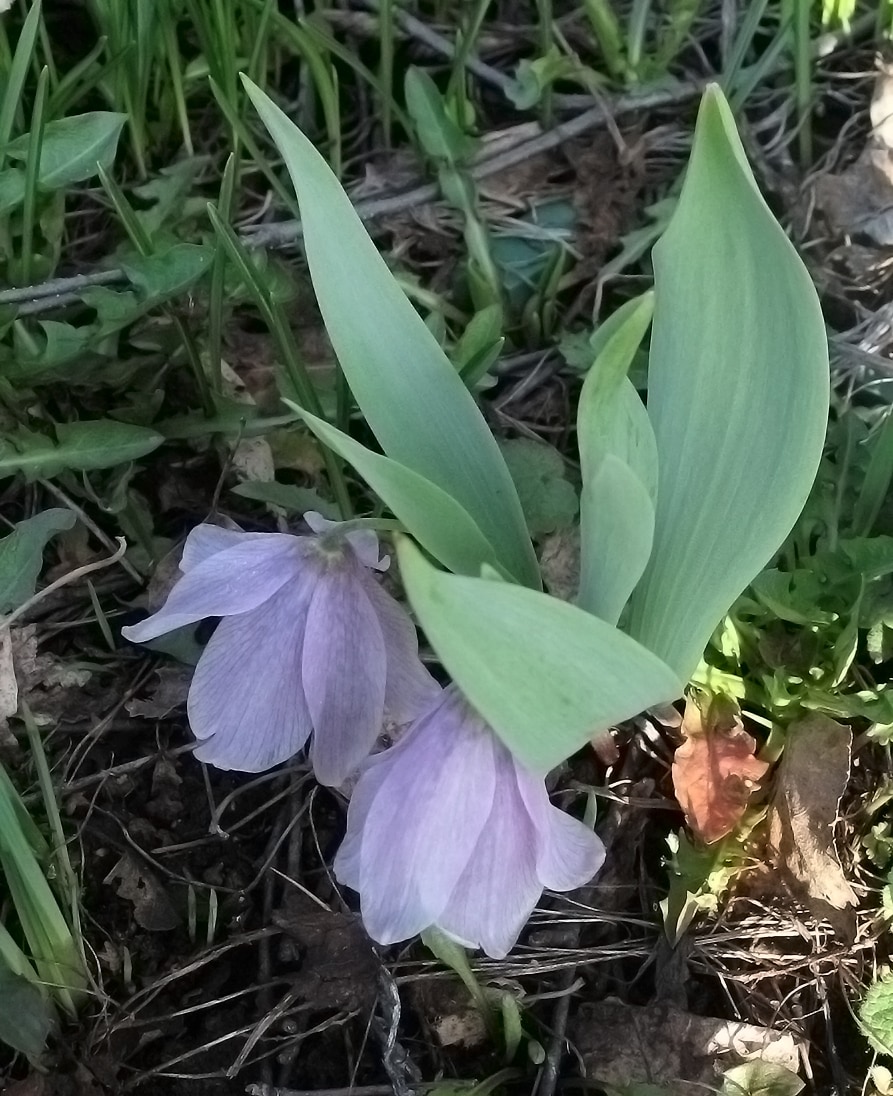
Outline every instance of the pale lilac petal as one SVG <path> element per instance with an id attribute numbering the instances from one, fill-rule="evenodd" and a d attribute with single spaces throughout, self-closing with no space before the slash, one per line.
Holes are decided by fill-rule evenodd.
<path id="1" fill-rule="evenodd" d="M 387 658 L 387 674 L 384 706 L 388 718 L 397 724 L 408 723 L 422 715 L 433 705 L 442 689 L 420 661 L 418 653 L 418 639 L 416 630 L 406 610 L 379 585 L 372 576 L 364 575 L 364 587 L 376 613 L 382 630 Z"/>
<path id="2" fill-rule="evenodd" d="M 300 679 L 301 650 L 308 606 L 317 575 L 311 574 L 290 582 L 263 605 L 247 613 L 222 619 L 199 662 L 188 697 L 188 714 L 193 733 L 203 741 L 195 756 L 219 768 L 258 773 L 290 759 L 301 749 L 311 732 L 311 722 Z"/>
<path id="3" fill-rule="evenodd" d="M 184 544 L 180 565 L 180 570 L 185 573 L 219 552 L 228 549 L 245 540 L 250 535 L 243 531 L 226 528 L 208 523 L 202 523 L 191 530 Z"/>
<path id="4" fill-rule="evenodd" d="M 587 884 L 598 874 L 606 856 L 603 843 L 589 827 L 551 804 L 542 778 L 514 762 L 518 787 L 537 833 L 537 875 L 543 887 L 558 892 L 568 891 Z"/>
<path id="5" fill-rule="evenodd" d="M 344 540 L 350 545 L 359 561 L 366 567 L 381 571 L 386 570 L 391 562 L 388 556 L 381 557 L 378 536 L 374 529 L 360 528 L 344 533 Z M 331 520 L 312 510 L 304 513 L 304 520 L 314 533 L 321 535 L 336 530 L 346 523 Z"/>
<path id="6" fill-rule="evenodd" d="M 377 795 L 395 755 L 405 740 L 401 741 L 391 748 L 367 759 L 363 767 L 361 776 L 350 796 L 347 832 L 333 860 L 333 871 L 339 882 L 359 893 L 361 889 L 361 872 L 363 837 L 366 820 L 373 801 Z"/>
<path id="7" fill-rule="evenodd" d="M 135 625 L 121 629 L 125 638 L 138 642 L 145 641 L 208 617 L 241 614 L 257 608 L 304 569 L 305 550 L 299 538 L 282 534 L 262 534 L 262 540 L 244 541 L 210 556 L 183 575 L 173 588 L 164 605 L 159 611 Z"/>
<path id="8" fill-rule="evenodd" d="M 542 893 L 542 885 L 537 876 L 536 853 L 536 830 L 518 790 L 511 767 L 513 762 L 497 761 L 496 789 L 492 809 L 465 870 L 455 887 L 451 900 L 435 921 L 438 927 L 467 946 L 480 947 L 492 958 L 503 958 L 511 950 Z"/>
<path id="9" fill-rule="evenodd" d="M 438 920 L 469 860 L 491 808 L 495 785 L 492 738 L 455 693 L 445 693 L 443 702 L 410 730 L 398 749 L 385 754 L 379 772 L 385 771 L 364 819 L 360 857 L 360 893 L 363 920 L 371 936 L 383 944 L 409 938 Z"/>
<path id="10" fill-rule="evenodd" d="M 320 783 L 338 787 L 368 756 L 382 727 L 387 663 L 382 630 L 371 602 L 350 567 L 328 569 L 318 581 L 309 607 L 302 655 L 302 675 L 307 702 L 314 730 L 312 757 L 314 771 Z"/>

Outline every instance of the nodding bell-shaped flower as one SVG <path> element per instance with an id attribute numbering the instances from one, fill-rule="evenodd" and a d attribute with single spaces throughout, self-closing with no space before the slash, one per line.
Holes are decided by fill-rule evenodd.
<path id="1" fill-rule="evenodd" d="M 453 685 L 422 715 L 394 747 L 369 759 L 351 796 L 346 836 L 333 864 L 337 879 L 360 894 L 362 918 L 371 937 L 384 944 L 405 940 L 433 925 L 465 946 L 483 949 L 490 957 L 503 958 L 514 945 L 544 888 L 563 892 L 585 884 L 597 874 L 604 860 L 604 845 L 590 829 L 550 803 L 544 780 L 519 764 Z"/>
<path id="2" fill-rule="evenodd" d="M 292 758 L 314 732 L 311 753 L 315 774 L 322 784 L 338 786 L 368 757 L 386 716 L 396 723 L 410 722 L 440 690 L 420 662 L 415 628 L 403 608 L 378 584 L 372 572 L 386 569 L 389 560 L 379 558 L 378 538 L 372 529 L 342 530 L 316 513 L 307 514 L 314 536 L 234 531 L 207 524 L 198 525 L 187 537 L 180 566 L 183 573 L 160 610 L 136 625 L 121 630 L 126 638 L 140 643 L 208 617 L 222 618 L 199 661 L 188 695 L 188 714 L 192 731 L 201 743 L 194 755 L 218 768 L 257 773 Z"/>

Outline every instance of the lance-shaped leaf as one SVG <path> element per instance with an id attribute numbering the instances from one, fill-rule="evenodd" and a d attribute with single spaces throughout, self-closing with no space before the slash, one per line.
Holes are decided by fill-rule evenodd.
<path id="1" fill-rule="evenodd" d="M 653 550 L 647 569 L 631 600 L 629 632 L 686 678 L 693 672 L 713 631 L 734 600 L 777 551 L 797 519 L 812 484 L 824 441 L 829 398 L 829 367 L 824 327 L 816 292 L 800 259 L 759 193 L 722 93 L 715 87 L 708 90 L 701 105 L 691 159 L 676 212 L 654 251 L 656 304 L 650 351 L 648 409 L 658 445 L 659 479 Z"/>
<path id="2" fill-rule="evenodd" d="M 428 480 L 455 499 L 477 524 L 504 568 L 519 581 L 538 588 L 541 579 L 517 494 L 498 446 L 464 383 L 397 283 L 369 237 L 344 190 L 313 145 L 259 88 L 246 79 L 245 88 L 285 161 L 300 203 L 304 245 L 310 273 L 325 325 L 343 371 L 368 424 L 388 456 Z"/>
<path id="3" fill-rule="evenodd" d="M 644 405 L 626 374 L 652 318 L 653 296 L 648 294 L 624 305 L 610 320 L 613 329 L 585 380 L 579 402 L 577 424 L 583 483 L 580 504 L 581 528 L 581 572 L 577 605 L 615 625 L 648 562 L 652 546 L 658 471 L 655 437 Z"/>
<path id="4" fill-rule="evenodd" d="M 683 685 L 666 664 L 624 633 L 595 616 L 548 595 L 499 580 L 452 575 L 433 567 L 407 537 L 400 537 L 397 548 L 401 574 L 411 604 L 436 654 L 466 697 L 511 750 L 528 767 L 543 774 L 565 759 L 598 733 L 652 705 L 677 698 Z"/>
<path id="5" fill-rule="evenodd" d="M 368 449 L 324 420 L 320 419 L 291 401 L 285 400 L 286 404 L 298 412 L 315 435 L 334 452 L 351 464 L 402 523 L 432 555 L 452 570 L 461 573 L 478 574 L 483 566 L 500 567 L 491 547 L 473 520 L 453 498 L 433 483 L 396 461 Z"/>

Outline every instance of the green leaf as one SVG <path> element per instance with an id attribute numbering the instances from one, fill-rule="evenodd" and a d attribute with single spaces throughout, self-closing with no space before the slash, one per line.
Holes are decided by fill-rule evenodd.
<path id="1" fill-rule="evenodd" d="M 622 306 L 601 329 L 608 332 L 584 383 L 578 407 L 577 425 L 583 484 L 581 496 L 581 575 L 577 604 L 615 625 L 649 561 L 653 541 L 658 474 L 657 444 L 645 407 L 627 374 L 652 318 L 653 298 L 649 293 Z"/>
<path id="2" fill-rule="evenodd" d="M 634 640 L 602 620 L 556 598 L 499 580 L 451 575 L 432 567 L 407 537 L 396 541 L 401 575 L 411 604 L 436 654 L 466 697 L 515 755 L 532 770 L 545 773 L 575 752 L 597 733 L 653 705 L 677 698 L 683 685 L 668 666 Z"/>
<path id="3" fill-rule="evenodd" d="M 75 522 L 75 516 L 70 510 L 62 508 L 52 508 L 35 515 L 16 524 L 12 532 L 0 540 L 0 614 L 5 614 L 19 607 L 33 595 L 43 562 L 43 552 L 49 540 L 58 533 L 72 528 Z"/>
<path id="4" fill-rule="evenodd" d="M 93 112 L 48 122 L 44 129 L 38 183 L 42 189 L 57 190 L 88 179 L 97 174 L 99 164 L 107 170 L 113 163 L 121 130 L 127 119 L 126 114 L 109 112 Z M 27 161 L 31 134 L 25 134 L 10 143 L 4 151 L 10 159 Z"/>
<path id="5" fill-rule="evenodd" d="M 874 1049 L 883 1054 L 893 1057 L 893 974 L 888 973 L 870 986 L 858 1010 L 858 1018 L 863 1031 Z"/>
<path id="6" fill-rule="evenodd" d="M 81 471 L 106 468 L 137 459 L 156 449 L 164 440 L 162 435 L 150 429 L 111 420 L 75 421 L 55 426 L 56 442 L 45 436 L 21 429 L 15 434 L 0 440 L 0 479 L 22 471 L 28 481 L 55 476 L 64 470 Z"/>
<path id="7" fill-rule="evenodd" d="M 131 282 L 150 300 L 164 300 L 181 294 L 191 287 L 211 269 L 214 251 L 207 246 L 185 243 L 178 243 L 162 251 L 155 252 L 147 256 L 133 256 L 121 265 Z"/>
<path id="8" fill-rule="evenodd" d="M 309 141 L 260 89 L 245 79 L 246 90 L 284 158 L 301 206 L 304 245 L 310 272 L 324 322 L 347 381 L 369 425 L 387 456 L 440 488 L 471 516 L 507 571 L 528 586 L 539 587 L 539 571 L 518 497 L 496 442 L 466 386 L 389 271 L 333 173 Z"/>
<path id="9" fill-rule="evenodd" d="M 718 88 L 711 87 L 702 100 L 691 159 L 676 212 L 654 251 L 655 305 L 649 372 L 648 411 L 656 436 L 660 471 L 653 550 L 647 569 L 632 598 L 629 632 L 686 678 L 692 674 L 715 627 L 735 599 L 784 542 L 809 494 L 823 448 L 829 401 L 829 369 L 825 331 L 817 296 L 806 269 L 757 190 L 727 104 Z"/>
<path id="10" fill-rule="evenodd" d="M 288 400 L 282 401 L 299 412 L 308 426 L 321 441 L 354 467 L 402 523 L 432 555 L 452 570 L 468 574 L 479 574 L 482 565 L 489 565 L 498 570 L 499 566 L 492 548 L 468 513 L 451 497 L 430 481 L 392 459 L 370 451 L 347 435 Z"/>
<path id="11" fill-rule="evenodd" d="M 578 499 L 576 489 L 565 477 L 565 465 L 560 453 L 550 444 L 528 438 L 518 438 L 502 442 L 500 446 L 517 490 L 531 535 L 536 538 L 572 524 L 578 509 Z"/>
<path id="12" fill-rule="evenodd" d="M 796 1073 L 777 1063 L 767 1060 L 755 1059 L 730 1068 L 724 1072 L 720 1096 L 797 1096 L 806 1086 Z"/>
<path id="13" fill-rule="evenodd" d="M 45 1048 L 47 1039 L 54 1025 L 54 1009 L 37 986 L 22 976 L 14 973 L 0 964 L 0 999 L 4 1003 L 0 1013 L 0 1041 L 32 1059 L 39 1059 Z"/>
<path id="14" fill-rule="evenodd" d="M 426 71 L 410 65 L 405 78 L 405 97 L 407 109 L 415 125 L 417 138 L 427 156 L 434 160 L 452 164 L 463 161 L 473 152 L 475 143 L 468 135 L 464 133 L 447 111 L 442 95 L 430 75 Z"/>
<path id="15" fill-rule="evenodd" d="M 233 494 L 281 508 L 289 513 L 302 514 L 308 511 L 314 511 L 331 520 L 336 520 L 340 517 L 336 504 L 321 498 L 315 490 L 291 484 L 286 484 L 275 481 L 270 482 L 252 481 L 239 484 L 230 489 Z"/>

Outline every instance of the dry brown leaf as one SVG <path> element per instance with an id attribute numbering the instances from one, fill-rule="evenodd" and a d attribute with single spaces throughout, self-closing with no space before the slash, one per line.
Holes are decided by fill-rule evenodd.
<path id="1" fill-rule="evenodd" d="M 821 714 L 813 714 L 790 725 L 780 764 L 768 818 L 770 844 L 779 869 L 793 893 L 821 915 L 827 916 L 829 908 L 839 911 L 856 904 L 857 899 L 845 877 L 834 844 L 834 828 L 841 798 L 849 776 L 852 741 L 850 729 Z"/>
<path id="2" fill-rule="evenodd" d="M 689 826 L 700 839 L 709 844 L 731 833 L 741 820 L 750 797 L 770 766 L 754 757 L 756 742 L 744 729 L 737 707 L 727 698 L 713 697 L 704 713 L 692 699 L 687 700 L 681 730 L 685 740 L 675 753 L 672 770 L 675 793 Z"/>

